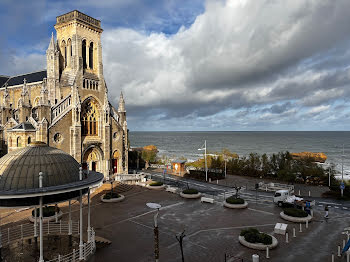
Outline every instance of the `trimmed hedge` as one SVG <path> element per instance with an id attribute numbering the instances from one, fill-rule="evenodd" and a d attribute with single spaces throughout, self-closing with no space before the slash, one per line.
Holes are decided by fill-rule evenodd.
<path id="1" fill-rule="evenodd" d="M 284 214 L 289 216 L 296 217 L 307 217 L 308 215 L 309 214 L 305 211 L 300 209 L 294 208 L 287 208 L 285 209 L 284 210 Z"/>
<path id="2" fill-rule="evenodd" d="M 199 193 L 198 190 L 190 188 L 188 189 L 186 189 L 181 192 L 184 194 L 198 194 Z"/>
<path id="3" fill-rule="evenodd" d="M 226 199 L 226 201 L 227 203 L 232 204 L 244 204 L 245 200 L 244 202 L 244 199 L 240 198 L 236 198 L 232 196 Z"/>
<path id="4" fill-rule="evenodd" d="M 269 245 L 272 244 L 272 237 L 269 235 L 265 233 L 261 233 L 255 228 L 248 228 L 250 229 L 245 229 L 241 231 L 240 236 L 243 236 L 247 242 L 254 243 L 261 243 L 265 245 Z"/>
<path id="5" fill-rule="evenodd" d="M 55 215 L 55 213 L 56 207 L 54 206 L 45 206 L 47 207 L 43 207 L 43 217 L 50 217 Z M 38 218 L 40 214 L 40 210 L 38 207 L 37 209 L 37 216 Z M 32 214 L 33 218 L 35 216 L 35 212 L 33 209 Z M 57 211 L 59 214 L 60 209 L 59 206 Z"/>
<path id="6" fill-rule="evenodd" d="M 148 185 L 150 186 L 161 186 L 164 184 L 161 182 L 153 182 Z"/>
<path id="7" fill-rule="evenodd" d="M 120 196 L 118 193 L 114 192 L 113 193 L 109 192 L 107 193 L 103 196 L 103 199 L 108 199 L 106 200 L 117 198 L 121 197 Z"/>

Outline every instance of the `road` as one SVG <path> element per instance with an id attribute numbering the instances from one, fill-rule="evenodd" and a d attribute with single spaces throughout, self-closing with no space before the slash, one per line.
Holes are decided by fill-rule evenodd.
<path id="1" fill-rule="evenodd" d="M 210 183 L 172 175 L 168 174 L 163 175 L 162 173 L 152 171 L 148 172 L 153 180 L 160 181 L 168 185 L 178 187 L 184 189 L 188 186 L 188 187 L 195 188 L 206 196 L 214 198 L 217 201 L 224 201 L 224 199 L 237 193 L 232 187 Z M 349 214 L 350 208 L 350 204 L 346 202 L 342 201 L 332 200 L 325 198 L 305 197 L 311 200 L 315 200 L 316 204 L 314 208 L 315 210 L 322 211 L 324 210 L 325 205 L 329 205 L 330 213 Z M 265 205 L 273 205 L 273 193 L 271 192 L 256 191 L 247 189 L 244 187 L 239 191 L 239 195 L 247 201 L 253 203 Z"/>

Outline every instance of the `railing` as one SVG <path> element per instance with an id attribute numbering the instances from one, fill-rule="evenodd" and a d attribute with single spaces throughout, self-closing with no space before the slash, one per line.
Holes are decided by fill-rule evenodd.
<path id="1" fill-rule="evenodd" d="M 37 223 L 36 232 L 35 232 L 35 228 L 34 223 L 30 223 L 26 224 L 23 224 L 19 226 L 8 228 L 1 228 L 1 243 L 3 247 L 13 242 L 18 240 L 22 240 L 26 238 L 31 238 L 35 236 L 35 233 L 39 237 L 39 223 Z M 43 235 L 56 234 L 69 234 L 69 221 L 61 221 L 58 223 L 53 222 L 43 223 Z M 79 222 L 72 221 L 72 234 L 79 234 Z"/>
<path id="2" fill-rule="evenodd" d="M 119 182 L 128 181 L 139 181 L 146 176 L 142 174 L 123 174 L 121 175 L 116 175 L 115 177 L 115 181 L 121 181 Z"/>
<path id="3" fill-rule="evenodd" d="M 95 240 L 95 233 L 93 229 L 91 229 L 90 236 L 90 242 L 87 242 L 83 244 L 82 251 L 82 256 L 83 260 L 85 260 L 91 255 L 95 252 L 96 247 Z M 58 257 L 56 258 L 45 262 L 76 262 L 80 261 L 80 252 L 79 248 L 78 250 L 72 249 L 74 250 L 70 253 L 62 256 L 60 255 L 56 256 Z"/>
<path id="4" fill-rule="evenodd" d="M 261 190 L 268 191 L 272 191 L 274 192 L 278 190 L 288 190 L 290 193 L 294 193 L 294 186 L 292 185 L 277 183 L 272 182 L 268 183 L 260 182 L 259 185 L 259 189 Z"/>
<path id="5" fill-rule="evenodd" d="M 71 106 L 71 95 L 69 95 L 65 98 L 58 104 L 52 108 L 52 123 L 56 122 L 59 118 L 61 116 L 65 114 L 70 110 Z"/>

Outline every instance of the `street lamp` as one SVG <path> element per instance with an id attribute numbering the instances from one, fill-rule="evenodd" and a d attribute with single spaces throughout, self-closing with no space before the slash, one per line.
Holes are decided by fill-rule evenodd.
<path id="1" fill-rule="evenodd" d="M 205 139 L 204 147 L 202 148 L 197 149 L 200 150 L 204 150 L 205 152 L 204 151 L 205 165 L 206 178 L 206 182 L 208 181 L 207 168 L 207 156 L 206 158 L 207 152 L 206 141 Z"/>
<path id="2" fill-rule="evenodd" d="M 158 229 L 157 218 L 159 214 L 159 210 L 161 207 L 161 205 L 156 203 L 146 203 L 146 204 L 149 208 L 156 209 L 157 209 L 157 212 L 154 217 L 154 240 L 155 244 L 154 248 L 155 260 L 157 262 L 159 261 L 159 233 Z"/>
<path id="3" fill-rule="evenodd" d="M 345 157 L 344 152 L 344 143 L 343 145 L 343 152 L 341 157 L 342 161 L 342 177 L 341 192 L 341 197 L 343 197 L 344 185 L 343 171 L 344 157 Z"/>

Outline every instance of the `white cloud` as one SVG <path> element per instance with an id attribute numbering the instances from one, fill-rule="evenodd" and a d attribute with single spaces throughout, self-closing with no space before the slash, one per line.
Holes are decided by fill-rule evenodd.
<path id="1" fill-rule="evenodd" d="M 159 33 L 148 34 L 127 29 L 106 30 L 103 35 L 105 74 L 112 95 L 117 99 L 120 89 L 124 91 L 130 107 L 166 107 L 184 104 L 188 114 L 201 109 L 201 103 L 205 108 L 209 104 L 223 103 L 223 108 L 215 107 L 207 114 L 214 114 L 229 106 L 238 107 L 264 103 L 272 103 L 288 99 L 302 99 L 305 103 L 314 100 L 323 101 L 317 88 L 328 73 L 328 71 L 304 70 L 297 65 L 302 61 L 329 49 L 346 38 L 347 26 L 345 22 L 349 22 L 350 2 L 343 0 L 335 1 L 251 1 L 233 1 L 207 1 L 205 12 L 197 17 L 194 23 L 188 29 L 182 28 L 176 34 L 169 36 Z M 335 97 L 341 95 L 342 91 L 337 89 L 337 92 L 329 91 Z M 304 98 L 308 92 L 312 94 Z M 293 71 L 287 71 L 293 67 Z"/>

